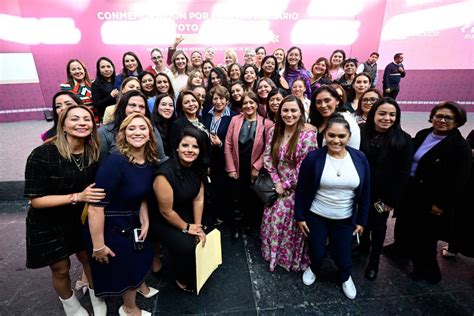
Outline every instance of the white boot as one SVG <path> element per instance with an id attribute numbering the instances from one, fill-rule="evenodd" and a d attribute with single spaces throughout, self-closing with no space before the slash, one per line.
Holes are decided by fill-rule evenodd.
<path id="1" fill-rule="evenodd" d="M 73 291 L 71 297 L 67 299 L 62 299 L 60 296 L 59 298 L 63 306 L 65 312 L 67 316 L 89 316 L 89 314 L 86 309 L 83 308 L 75 295 Z"/>
<path id="2" fill-rule="evenodd" d="M 104 300 L 95 296 L 95 292 L 94 290 L 89 288 L 89 293 L 93 309 L 94 313 L 95 316 L 106 316 L 107 314 L 107 306 Z"/>

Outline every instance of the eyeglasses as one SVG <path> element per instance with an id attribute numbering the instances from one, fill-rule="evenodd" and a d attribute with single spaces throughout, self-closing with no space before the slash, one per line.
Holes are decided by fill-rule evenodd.
<path id="1" fill-rule="evenodd" d="M 432 117 L 436 120 L 439 121 L 445 120 L 446 123 L 449 123 L 454 121 L 455 119 L 454 117 L 446 115 L 437 114 Z"/>
<path id="2" fill-rule="evenodd" d="M 373 104 L 379 100 L 380 99 L 376 98 L 372 97 L 373 98 L 364 98 L 362 99 L 362 103 L 369 103 Z"/>

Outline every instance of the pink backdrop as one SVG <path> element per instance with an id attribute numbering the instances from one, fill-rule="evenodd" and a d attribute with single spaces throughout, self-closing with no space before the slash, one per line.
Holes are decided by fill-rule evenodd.
<path id="1" fill-rule="evenodd" d="M 391 61 L 394 53 L 404 51 L 407 76 L 402 82 L 399 98 L 405 110 L 426 110 L 439 100 L 452 99 L 465 102 L 467 109 L 473 111 L 474 93 L 472 89 L 474 78 L 472 13 L 463 19 L 458 15 L 465 11 L 469 1 L 385 0 L 340 1 L 336 10 L 332 4 L 322 0 L 288 0 L 258 1 L 240 0 L 177 1 L 77 0 L 73 2 L 66 0 L 3 0 L 0 6 L 0 53 L 32 53 L 39 83 L 0 83 L 0 122 L 43 118 L 42 109 L 50 107 L 51 97 L 66 78 L 65 65 L 70 58 L 78 58 L 86 64 L 91 77 L 95 77 L 95 61 L 105 55 L 112 59 L 119 72 L 123 52 L 131 50 L 137 53 L 144 67 L 150 63 L 148 51 L 153 47 L 165 48 L 172 43 L 177 34 L 184 34 L 185 40 L 180 47 L 188 51 L 212 46 L 217 48 L 216 61 L 223 62 L 223 50 L 229 47 L 236 48 L 241 62 L 244 48 L 265 45 L 268 54 L 278 47 L 286 49 L 294 45 L 302 47 L 305 66 L 309 68 L 318 56 L 328 56 L 336 48 L 343 48 L 349 56 L 356 56 L 363 62 L 372 51 L 380 51 L 379 70 Z M 47 24 L 44 19 L 31 22 L 31 18 L 52 18 L 53 22 L 60 18 L 67 18 L 69 22 L 59 25 Z M 436 24 L 439 12 L 444 12 L 445 22 Z"/>

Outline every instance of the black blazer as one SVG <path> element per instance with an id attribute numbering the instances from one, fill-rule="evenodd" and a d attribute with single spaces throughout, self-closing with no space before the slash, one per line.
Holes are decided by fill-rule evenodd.
<path id="1" fill-rule="evenodd" d="M 237 114 L 231 110 L 230 112 L 230 116 L 225 116 L 221 118 L 221 121 L 217 130 L 217 135 L 222 143 L 222 147 L 214 146 L 210 145 L 210 151 L 211 169 L 223 169 L 219 171 L 225 172 L 225 161 L 224 148 L 225 140 L 228 128 L 231 121 L 232 117 Z M 202 122 L 207 129 L 210 130 L 213 114 L 209 113 L 210 109 L 203 113 Z"/>
<path id="2" fill-rule="evenodd" d="M 426 211 L 431 210 L 431 206 L 435 205 L 446 212 L 453 209 L 460 198 L 468 180 L 471 167 L 471 152 L 470 147 L 457 128 L 449 133 L 445 138 L 432 148 L 419 160 L 415 174 L 413 179 L 416 184 L 416 194 L 419 200 L 420 206 L 427 208 Z M 430 128 L 419 131 L 414 138 L 414 151 L 418 150 L 428 135 L 432 132 L 433 128 Z"/>
<path id="3" fill-rule="evenodd" d="M 114 88 L 114 83 L 104 82 L 98 79 L 96 79 L 92 84 L 91 90 L 93 103 L 94 106 L 97 110 L 101 118 L 103 115 L 106 107 L 112 105 L 116 104 L 117 100 L 109 94 Z"/>
<path id="4" fill-rule="evenodd" d="M 370 147 L 371 137 L 367 131 L 366 125 L 364 123 L 361 127 L 361 143 L 360 150 L 364 152 L 369 162 L 371 178 L 371 189 L 372 203 L 380 200 L 390 206 L 396 208 L 400 205 L 400 201 L 403 196 L 408 180 L 413 157 L 413 143 L 410 135 L 404 132 L 403 133 L 405 140 L 405 146 L 401 148 L 395 148 L 386 144 L 376 151 Z M 389 140 L 385 138 L 385 143 Z"/>

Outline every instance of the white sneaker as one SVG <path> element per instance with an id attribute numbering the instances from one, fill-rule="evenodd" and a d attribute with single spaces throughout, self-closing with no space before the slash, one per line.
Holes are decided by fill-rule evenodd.
<path id="1" fill-rule="evenodd" d="M 304 272 L 302 278 L 304 284 L 308 286 L 312 285 L 314 283 L 316 279 L 316 275 L 312 272 L 311 267 L 308 267 Z"/>
<path id="2" fill-rule="evenodd" d="M 355 299 L 357 292 L 355 285 L 350 275 L 349 279 L 342 284 L 342 289 L 347 298 L 351 299 Z"/>

